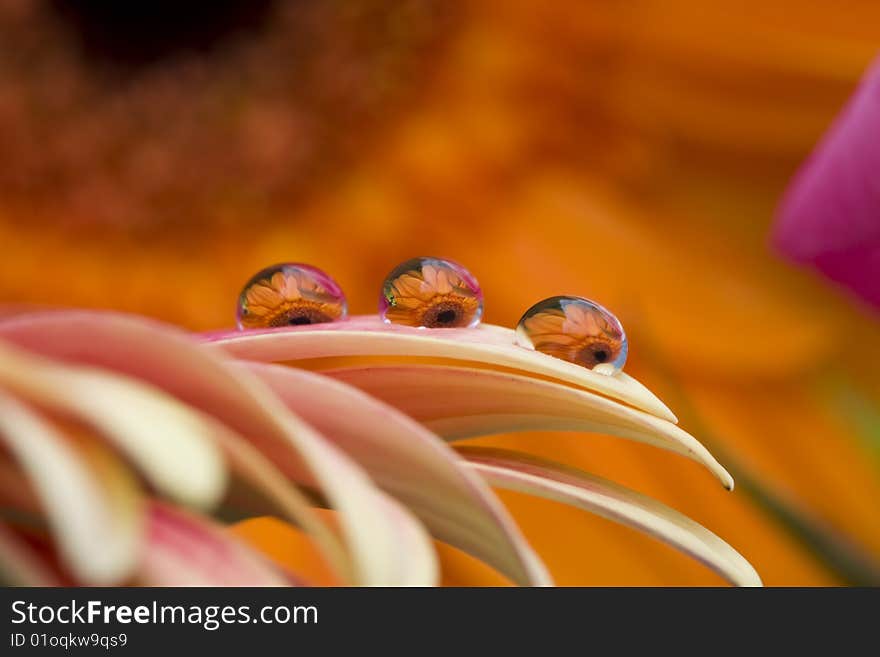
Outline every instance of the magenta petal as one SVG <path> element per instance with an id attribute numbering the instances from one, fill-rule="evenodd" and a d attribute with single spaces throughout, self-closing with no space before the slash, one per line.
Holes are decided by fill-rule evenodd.
<path id="1" fill-rule="evenodd" d="M 850 288 L 874 306 L 880 307 L 880 58 L 868 72 L 859 88 L 810 157 L 795 177 L 784 199 L 774 231 L 774 244 L 783 254 L 796 261 L 811 264 L 832 279 Z"/>

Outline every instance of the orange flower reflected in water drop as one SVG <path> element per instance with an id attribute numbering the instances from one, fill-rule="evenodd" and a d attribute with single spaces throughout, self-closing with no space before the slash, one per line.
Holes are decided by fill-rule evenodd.
<path id="1" fill-rule="evenodd" d="M 385 279 L 380 299 L 379 312 L 385 322 L 427 328 L 455 328 L 476 326 L 480 321 L 483 310 L 483 296 L 478 283 L 465 268 L 455 262 L 434 258 L 413 258 L 397 266 Z"/>
<path id="2" fill-rule="evenodd" d="M 323 271 L 309 265 L 289 263 L 271 266 L 255 274 L 246 284 L 240 295 L 237 313 L 238 328 L 273 328 L 292 325 L 304 325 L 329 322 L 345 318 L 347 314 L 347 303 L 341 288 Z"/>
<path id="3" fill-rule="evenodd" d="M 605 373 L 610 374 L 623 368 L 628 354 L 627 340 L 620 322 L 609 312 L 597 304 L 578 297 L 552 297 L 534 305 L 523 315 L 517 326 L 517 335 L 520 343 L 544 353 Z"/>

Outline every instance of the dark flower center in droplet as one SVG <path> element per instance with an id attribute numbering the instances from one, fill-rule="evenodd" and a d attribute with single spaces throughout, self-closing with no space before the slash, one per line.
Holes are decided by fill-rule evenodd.
<path id="1" fill-rule="evenodd" d="M 294 308 L 286 312 L 282 313 L 270 321 L 270 327 L 297 326 L 324 323 L 333 321 L 333 317 L 312 308 Z"/>
<path id="2" fill-rule="evenodd" d="M 450 328 L 463 326 L 467 324 L 466 314 L 460 304 L 450 301 L 443 301 L 432 306 L 425 312 L 422 318 L 421 325 L 430 328 Z"/>
<path id="3" fill-rule="evenodd" d="M 608 362 L 613 360 L 614 350 L 612 346 L 606 343 L 600 342 L 589 345 L 581 351 L 579 356 L 578 361 L 586 366 L 591 368 L 596 365 Z"/>

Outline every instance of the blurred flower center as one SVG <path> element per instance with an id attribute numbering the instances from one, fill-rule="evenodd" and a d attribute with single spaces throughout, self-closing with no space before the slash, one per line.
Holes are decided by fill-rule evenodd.
<path id="1" fill-rule="evenodd" d="M 122 3 L 96 3 L 90 0 L 51 0 L 52 7 L 78 34 L 81 47 L 88 56 L 113 64 L 142 65 L 158 61 L 183 52 L 211 50 L 234 38 L 257 32 L 264 26 L 275 0 L 216 0 L 212 2 L 201 1 L 184 3 L 178 2 L 138 0 Z"/>
<path id="2" fill-rule="evenodd" d="M 222 1 L 210 3 L 96 3 L 81 1 L 0 2 L 0 148 L 11 165 L 0 170 L 0 214 L 30 222 L 36 219 L 77 228 L 113 229 L 177 241 L 210 227 L 216 231 L 233 224 L 264 225 L 277 220 L 305 196 L 331 186 L 357 156 L 368 151 L 424 84 L 455 19 L 434 0 L 327 2 Z"/>

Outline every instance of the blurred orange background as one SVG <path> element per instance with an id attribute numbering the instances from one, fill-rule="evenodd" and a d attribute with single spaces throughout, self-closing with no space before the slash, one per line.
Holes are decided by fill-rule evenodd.
<path id="1" fill-rule="evenodd" d="M 557 433 L 496 436 L 478 442 L 515 447 L 586 469 L 652 495 L 708 526 L 744 554 L 770 586 L 880 583 L 880 332 L 876 315 L 824 282 L 781 261 L 765 246 L 774 210 L 787 181 L 847 98 L 880 45 L 880 4 L 874 1 L 716 0 L 387 2 L 221 2 L 157 8 L 157 20 L 132 22 L 78 2 L 0 0 L 0 303 L 110 308 L 150 315 L 196 330 L 232 326 L 236 294 L 252 273 L 273 262 L 302 260 L 328 270 L 346 291 L 352 313 L 375 313 L 381 279 L 396 263 L 418 254 L 460 260 L 480 279 L 486 298 L 485 321 L 511 326 L 534 301 L 559 293 L 593 298 L 617 313 L 631 338 L 627 370 L 657 392 L 738 477 L 738 490 L 729 495 L 695 464 L 671 454 L 607 437 Z M 720 585 L 720 578 L 668 548 L 631 530 L 550 502 L 504 493 L 503 498 L 560 584 Z M 444 552 L 447 582 L 474 582 L 473 565 Z"/>

